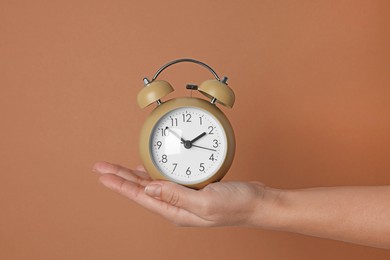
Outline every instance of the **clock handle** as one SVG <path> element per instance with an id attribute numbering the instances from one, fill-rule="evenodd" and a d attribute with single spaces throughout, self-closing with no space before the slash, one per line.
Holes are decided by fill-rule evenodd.
<path id="1" fill-rule="evenodd" d="M 159 76 L 161 72 L 172 65 L 183 62 L 188 62 L 197 64 L 202 66 L 206 68 L 212 73 L 216 80 L 220 81 L 220 79 L 217 73 L 208 65 L 200 61 L 193 59 L 187 58 L 183 58 L 181 59 L 177 59 L 167 63 L 167 64 L 164 65 L 156 72 L 151 81 L 154 81 Z"/>

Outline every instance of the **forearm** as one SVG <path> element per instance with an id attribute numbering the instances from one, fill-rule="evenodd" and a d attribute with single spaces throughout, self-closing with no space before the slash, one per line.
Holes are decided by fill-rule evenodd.
<path id="1" fill-rule="evenodd" d="M 272 210 L 270 210 L 272 216 L 267 224 L 269 228 L 315 236 L 345 241 L 360 244 L 385 248 L 390 248 L 390 186 L 380 186 L 376 187 L 340 187 L 316 188 L 286 191 L 280 191 L 278 198 L 272 205 Z"/>

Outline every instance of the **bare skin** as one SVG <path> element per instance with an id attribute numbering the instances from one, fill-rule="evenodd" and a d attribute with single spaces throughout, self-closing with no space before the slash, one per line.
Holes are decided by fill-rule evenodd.
<path id="1" fill-rule="evenodd" d="M 211 184 L 200 190 L 193 190 L 171 182 L 151 179 L 142 166 L 133 170 L 117 165 L 104 162 L 99 162 L 94 165 L 93 170 L 101 174 L 99 179 L 102 184 L 146 208 L 162 216 L 178 226 L 210 227 L 217 226 L 245 226 L 299 233 L 314 236 L 338 240 L 381 248 L 390 249 L 390 186 L 342 187 L 330 187 L 295 190 L 281 190 L 268 187 L 259 182 L 220 182 Z"/>

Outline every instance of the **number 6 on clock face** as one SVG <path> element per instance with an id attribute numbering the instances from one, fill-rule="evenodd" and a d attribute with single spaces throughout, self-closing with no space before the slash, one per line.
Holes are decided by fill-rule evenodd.
<path id="1" fill-rule="evenodd" d="M 166 178 L 184 184 L 192 184 L 201 182 L 209 178 L 220 168 L 226 157 L 227 147 L 226 133 L 220 122 L 211 114 L 203 109 L 192 107 L 181 107 L 173 110 L 167 113 L 156 123 L 151 134 L 150 147 L 150 151 L 152 159 L 155 165 Z"/>

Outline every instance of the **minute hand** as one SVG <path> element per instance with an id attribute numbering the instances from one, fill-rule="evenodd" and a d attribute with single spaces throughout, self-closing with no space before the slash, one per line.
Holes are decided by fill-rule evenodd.
<path id="1" fill-rule="evenodd" d="M 192 147 L 195 147 L 208 150 L 216 152 L 215 151 L 217 150 L 209 148 L 195 145 L 192 145 Z"/>
<path id="2" fill-rule="evenodd" d="M 176 137 L 181 140 L 182 144 L 183 143 L 187 141 L 185 140 L 181 137 L 175 132 L 168 127 L 164 128 L 169 131 Z"/>
<path id="3" fill-rule="evenodd" d="M 191 140 L 191 144 L 193 144 L 193 143 L 201 138 L 206 135 L 206 132 L 201 133 L 199 136 L 198 136 Z"/>

